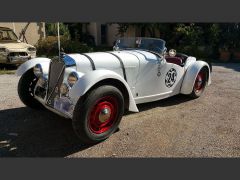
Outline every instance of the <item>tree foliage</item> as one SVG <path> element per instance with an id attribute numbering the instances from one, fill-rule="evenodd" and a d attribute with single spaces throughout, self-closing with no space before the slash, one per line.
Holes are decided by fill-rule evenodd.
<path id="1" fill-rule="evenodd" d="M 138 36 L 145 36 L 161 38 L 166 40 L 168 47 L 192 52 L 197 50 L 198 51 L 203 51 L 208 54 L 206 55 L 218 53 L 218 50 L 222 48 L 229 50 L 234 49 L 240 49 L 240 23 L 119 23 L 119 33 L 123 35 L 131 27 L 136 30 Z"/>
<path id="2" fill-rule="evenodd" d="M 135 30 L 135 35 L 140 36 L 161 38 L 165 40 L 169 49 L 173 48 L 182 51 L 186 53 L 190 53 L 197 56 L 207 56 L 215 54 L 216 55 L 219 51 L 219 49 L 223 49 L 228 51 L 232 51 L 238 49 L 240 50 L 240 23 L 118 23 L 118 35 L 124 36 L 129 29 Z M 60 34 L 65 37 L 73 41 L 77 41 L 88 44 L 90 46 L 95 46 L 95 41 L 94 37 L 89 34 L 87 30 L 87 25 L 90 23 L 60 23 Z M 49 36 L 57 36 L 57 23 L 46 23 L 46 34 Z"/>
<path id="3" fill-rule="evenodd" d="M 46 27 L 45 25 L 46 31 L 46 35 L 49 36 L 57 36 L 57 23 L 46 23 Z M 63 23 L 59 23 L 59 29 L 60 35 L 70 38 L 70 33 L 68 27 L 68 26 Z"/>

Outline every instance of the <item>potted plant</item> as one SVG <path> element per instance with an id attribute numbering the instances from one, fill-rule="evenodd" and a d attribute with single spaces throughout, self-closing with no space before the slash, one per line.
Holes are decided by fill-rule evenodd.
<path id="1" fill-rule="evenodd" d="M 236 60 L 240 60 L 240 47 L 236 48 L 235 48 L 233 52 L 233 59 Z"/>
<path id="2" fill-rule="evenodd" d="M 231 52 L 230 52 L 228 47 L 226 46 L 221 47 L 223 48 L 219 48 L 219 56 L 220 54 L 219 58 L 220 60 L 225 62 L 230 60 Z"/>

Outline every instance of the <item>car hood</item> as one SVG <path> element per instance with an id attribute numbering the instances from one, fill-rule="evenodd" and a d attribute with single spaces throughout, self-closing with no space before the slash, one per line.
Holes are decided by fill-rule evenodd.
<path id="1" fill-rule="evenodd" d="M 20 42 L 21 43 L 17 42 L 0 42 L 0 46 L 1 48 L 14 49 L 25 49 L 29 47 L 35 47 L 31 45 L 26 43 Z"/>

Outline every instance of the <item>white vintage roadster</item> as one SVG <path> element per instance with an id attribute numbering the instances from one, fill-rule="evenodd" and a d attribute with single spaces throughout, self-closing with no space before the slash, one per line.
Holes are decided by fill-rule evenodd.
<path id="1" fill-rule="evenodd" d="M 134 112 L 138 112 L 137 104 L 160 100 L 178 94 L 185 94 L 195 98 L 199 97 L 203 92 L 206 86 L 211 83 L 210 67 L 206 62 L 198 60 L 194 57 L 189 56 L 177 53 L 175 50 L 171 50 L 167 53 L 164 40 L 151 38 L 121 38 L 116 41 L 113 52 L 101 52 L 78 54 L 66 54 L 60 58 L 53 59 L 43 58 L 36 58 L 28 61 L 20 66 L 16 74 L 21 77 L 18 86 L 18 93 L 20 98 L 25 105 L 34 108 L 44 107 L 62 116 L 72 119 L 73 128 L 81 140 L 87 143 L 95 143 L 103 140 L 109 137 L 117 128 L 125 110 Z"/>

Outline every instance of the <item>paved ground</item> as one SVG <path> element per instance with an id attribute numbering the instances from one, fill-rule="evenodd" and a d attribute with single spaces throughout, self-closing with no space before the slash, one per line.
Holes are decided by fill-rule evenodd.
<path id="1" fill-rule="evenodd" d="M 195 100 L 191 100 L 186 97 L 181 95 L 157 102 L 144 104 L 139 106 L 140 113 L 134 113 L 125 115 L 120 126 L 120 130 L 107 140 L 94 146 L 87 146 L 79 142 L 72 129 L 70 121 L 60 117 L 48 111 L 40 111 L 32 110 L 24 106 L 18 98 L 16 89 L 18 78 L 13 75 L 0 75 L 0 157 L 11 156 L 16 157 L 240 157 L 240 64 L 219 64 L 213 66 L 212 81 L 212 85 L 208 87 L 203 96 Z"/>

